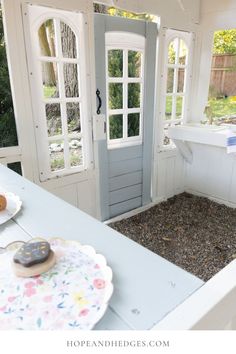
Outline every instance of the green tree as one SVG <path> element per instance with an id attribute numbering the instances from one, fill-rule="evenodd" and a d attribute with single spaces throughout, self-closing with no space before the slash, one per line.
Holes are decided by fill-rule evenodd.
<path id="1" fill-rule="evenodd" d="M 154 21 L 156 20 L 156 16 L 144 13 L 145 14 L 139 14 L 132 12 L 128 12 L 130 11 L 123 10 L 113 7 L 107 7 L 107 6 L 95 3 L 94 4 L 94 12 L 97 13 L 107 14 L 112 16 L 116 16 L 123 17 L 131 19 L 137 19 L 147 21 Z"/>
<path id="2" fill-rule="evenodd" d="M 214 41 L 213 50 L 213 54 L 236 54 L 236 29 L 232 29 L 230 30 L 226 30 L 216 31 L 214 35 Z"/>
<path id="3" fill-rule="evenodd" d="M 118 16 L 127 18 L 132 19 L 137 19 L 147 21 L 153 21 L 155 20 L 155 16 L 154 15 L 146 14 L 147 13 L 141 14 L 136 14 L 136 13 L 123 10 L 118 9 L 114 7 L 109 7 L 107 10 L 107 14 L 111 15 L 112 16 Z"/>
<path id="4" fill-rule="evenodd" d="M 6 49 L 4 35 L 2 13 L 1 4 L 0 6 L 0 147 L 14 146 L 18 144 L 14 113 L 10 84 L 8 68 L 6 53 Z"/>

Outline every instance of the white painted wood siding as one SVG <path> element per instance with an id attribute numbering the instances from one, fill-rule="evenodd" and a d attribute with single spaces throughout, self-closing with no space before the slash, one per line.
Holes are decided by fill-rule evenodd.
<path id="1" fill-rule="evenodd" d="M 177 149 L 168 150 L 157 152 L 154 161 L 154 167 L 153 190 L 153 201 L 156 202 L 167 199 L 173 196 L 184 192 L 185 188 L 185 164 L 183 159 Z"/>
<path id="2" fill-rule="evenodd" d="M 186 164 L 186 181 L 185 190 L 195 194 L 199 194 L 215 200 L 219 202 L 236 208 L 236 154 L 227 154 L 227 153 L 225 148 L 216 147 L 192 143 L 190 145 L 193 155 L 193 159 L 192 164 Z"/>

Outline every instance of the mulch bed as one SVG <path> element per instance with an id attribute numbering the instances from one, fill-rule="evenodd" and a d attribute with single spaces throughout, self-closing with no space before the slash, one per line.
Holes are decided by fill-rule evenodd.
<path id="1" fill-rule="evenodd" d="M 236 210 L 209 200 L 205 198 L 183 193 L 157 205 L 133 217 L 116 222 L 108 225 L 147 248 L 205 281 L 208 280 L 231 261 L 236 258 Z"/>

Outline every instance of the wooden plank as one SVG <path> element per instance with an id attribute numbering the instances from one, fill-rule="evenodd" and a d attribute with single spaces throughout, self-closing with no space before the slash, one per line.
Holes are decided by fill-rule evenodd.
<path id="1" fill-rule="evenodd" d="M 185 165 L 184 160 L 180 153 L 178 152 L 175 158 L 175 166 L 174 177 L 175 175 L 174 184 L 175 194 L 178 194 L 184 192 L 185 182 Z"/>
<path id="2" fill-rule="evenodd" d="M 141 197 L 142 193 L 142 184 L 136 184 L 138 185 L 134 185 L 127 187 L 111 192 L 110 193 L 109 199 L 110 201 L 110 205 L 112 205 L 138 197 Z"/>
<path id="3" fill-rule="evenodd" d="M 157 27 L 154 23 L 146 23 L 146 37 L 145 60 L 145 82 L 146 80 L 144 99 L 144 116 L 143 139 L 144 143 L 143 148 L 143 185 L 142 200 L 142 204 L 145 205 L 151 202 L 151 183 L 153 163 L 153 140 L 154 118 L 154 114 L 155 88 L 156 52 Z"/>
<path id="4" fill-rule="evenodd" d="M 126 323 L 132 328 L 145 330 L 150 328 L 178 305 L 203 284 L 201 280 L 153 253 L 78 209 L 58 198 L 3 166 L 0 166 L 0 185 L 5 189 L 19 195 L 23 203 L 22 212 L 15 217 L 19 226 L 33 236 L 38 235 L 45 238 L 56 237 L 79 241 L 83 244 L 89 244 L 106 257 L 108 265 L 112 268 L 113 274 L 114 292 L 110 302 L 111 309 Z"/>
<path id="5" fill-rule="evenodd" d="M 143 146 L 141 145 L 136 145 L 138 146 L 126 147 L 117 149 L 109 150 L 109 154 L 108 152 L 109 158 L 109 162 L 114 162 L 136 158 L 142 158 L 143 154 Z"/>
<path id="6" fill-rule="evenodd" d="M 110 163 L 109 168 L 109 177 L 113 177 L 122 175 L 133 172 L 142 170 L 142 158 L 137 158 L 135 159 L 134 159 L 122 161 Z"/>
<path id="7" fill-rule="evenodd" d="M 114 177 L 109 179 L 109 191 L 112 191 L 126 187 L 137 184 L 142 183 L 142 171 L 139 171 L 135 172 L 127 174 L 120 176 Z"/>
<path id="8" fill-rule="evenodd" d="M 119 203 L 115 204 L 110 206 L 110 213 L 111 217 L 116 217 L 114 216 L 120 215 L 136 208 L 140 207 L 142 204 L 142 199 L 141 197 L 137 197 L 137 198 L 132 199 Z"/>
<path id="9" fill-rule="evenodd" d="M 131 330 L 132 328 L 127 324 L 109 307 L 108 308 L 104 316 L 98 323 L 94 328 L 96 330 Z"/>
<path id="10" fill-rule="evenodd" d="M 165 194 L 166 198 L 170 198 L 170 197 L 174 196 L 175 192 L 174 186 L 175 180 L 175 157 L 170 157 L 165 160 Z"/>
<path id="11" fill-rule="evenodd" d="M 109 194 L 108 187 L 109 183 L 108 172 L 108 160 L 107 147 L 107 143 L 108 142 L 100 140 L 102 141 L 97 141 L 93 144 L 96 146 L 95 156 L 96 154 L 96 159 L 98 162 L 98 186 L 99 194 L 100 208 L 101 220 L 107 220 L 109 217 Z"/>
<path id="12" fill-rule="evenodd" d="M 236 260 L 232 260 L 227 266 L 217 273 L 199 289 L 171 312 L 152 329 L 157 330 L 217 330 L 223 330 L 233 318 L 235 322 L 236 312 L 235 302 L 236 294 L 236 281 L 235 277 L 236 269 Z"/>
<path id="13" fill-rule="evenodd" d="M 96 58 L 95 62 L 96 66 L 96 86 L 100 91 L 100 96 L 102 100 L 101 113 L 106 115 L 106 73 L 105 42 L 105 22 L 106 16 L 96 15 L 94 17 L 94 24 L 95 48 Z M 109 204 L 108 181 L 108 159 L 107 140 L 94 141 L 95 150 L 95 159 L 98 163 L 98 186 L 99 194 L 100 208 L 101 220 L 105 220 L 109 218 Z"/>

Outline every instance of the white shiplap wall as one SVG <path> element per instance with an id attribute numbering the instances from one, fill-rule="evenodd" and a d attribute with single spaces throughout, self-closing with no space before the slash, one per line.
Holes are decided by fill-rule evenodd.
<path id="1" fill-rule="evenodd" d="M 192 164 L 186 164 L 185 190 L 195 194 L 199 194 L 215 200 L 219 202 L 236 208 L 236 154 L 227 154 L 226 148 L 217 147 L 192 143 L 190 146 L 193 153 L 193 160 Z"/>
<path id="2" fill-rule="evenodd" d="M 185 186 L 185 164 L 183 159 L 177 149 L 172 150 L 160 151 L 156 153 L 154 160 L 154 167 L 153 190 L 153 201 L 156 202 L 167 199 L 173 196 L 184 192 Z"/>
<path id="3" fill-rule="evenodd" d="M 190 145 L 193 155 L 193 160 L 191 164 L 185 161 L 177 150 L 164 151 L 156 153 L 154 164 L 153 195 L 154 202 L 158 202 L 169 198 L 185 191 L 194 194 L 207 197 L 219 203 L 222 203 L 231 207 L 236 207 L 236 154 L 227 154 L 226 148 L 222 148 L 213 146 L 191 143 Z"/>

